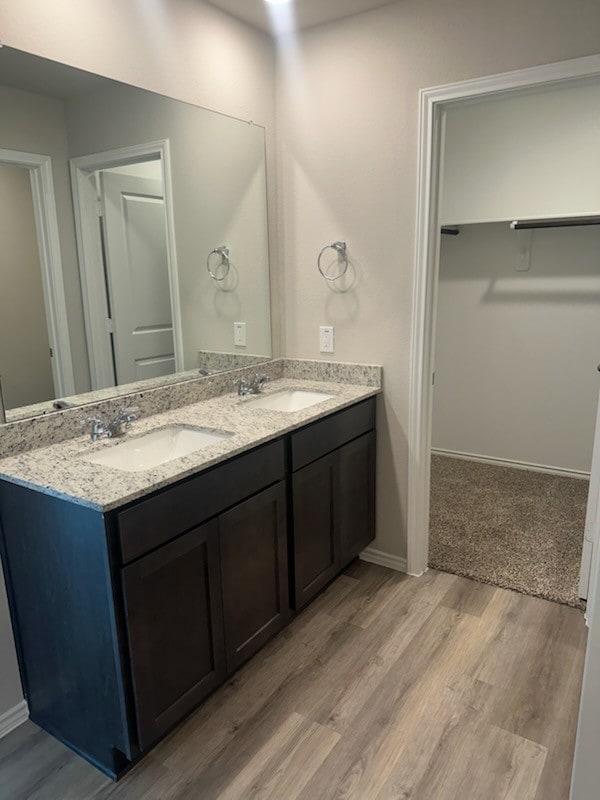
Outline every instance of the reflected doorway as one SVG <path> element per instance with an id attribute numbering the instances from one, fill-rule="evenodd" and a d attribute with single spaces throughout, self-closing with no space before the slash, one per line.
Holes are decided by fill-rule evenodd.
<path id="1" fill-rule="evenodd" d="M 155 146 L 141 147 L 132 155 L 123 150 L 86 156 L 72 162 L 74 197 L 89 353 L 93 388 L 98 389 L 169 375 L 182 369 L 180 321 L 173 248 L 169 247 L 169 214 L 163 155 Z"/>
<path id="2" fill-rule="evenodd" d="M 0 149 L 0 276 L 3 284 L 0 293 L 0 368 L 5 406 L 11 408 L 45 402 L 64 392 L 74 390 L 65 308 L 63 281 L 50 158 L 45 156 Z"/>

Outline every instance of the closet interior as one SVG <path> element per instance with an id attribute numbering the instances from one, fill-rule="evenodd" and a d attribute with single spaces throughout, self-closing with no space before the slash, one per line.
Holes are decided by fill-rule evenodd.
<path id="1" fill-rule="evenodd" d="M 600 86 L 589 82 L 559 89 L 522 93 L 450 107 L 445 113 L 440 208 L 439 274 L 437 283 L 432 430 L 429 566 L 573 606 L 583 606 L 592 543 L 584 538 L 600 380 L 600 200 L 599 187 L 600 161 L 593 139 L 599 126 Z"/>

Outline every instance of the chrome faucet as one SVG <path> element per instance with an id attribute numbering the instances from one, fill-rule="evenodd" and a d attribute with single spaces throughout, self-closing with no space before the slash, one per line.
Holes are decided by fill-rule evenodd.
<path id="1" fill-rule="evenodd" d="M 6 424 L 6 417 L 4 401 L 2 392 L 1 379 L 1 374 L 0 377 L 0 424 Z"/>
<path id="2" fill-rule="evenodd" d="M 243 377 L 234 382 L 234 385 L 237 386 L 238 394 L 241 397 L 251 394 L 256 394 L 261 393 L 264 383 L 271 381 L 271 377 L 265 374 L 261 374 L 257 373 L 252 380 L 253 381 L 247 382 Z"/>
<path id="3" fill-rule="evenodd" d="M 91 425 L 90 434 L 91 440 L 94 442 L 104 438 L 113 438 L 123 435 L 131 426 L 132 421 L 136 419 L 139 409 L 136 407 L 129 408 L 125 407 L 121 407 L 118 412 L 117 416 L 112 420 L 108 422 L 100 417 L 92 417 L 81 421 L 81 425 Z"/>

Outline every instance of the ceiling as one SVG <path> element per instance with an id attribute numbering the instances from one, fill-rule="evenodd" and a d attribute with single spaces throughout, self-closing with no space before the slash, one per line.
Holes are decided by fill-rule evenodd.
<path id="1" fill-rule="evenodd" d="M 392 4 L 395 0 L 293 0 L 289 4 L 293 10 L 294 21 L 293 29 L 301 29 L 310 27 L 380 7 Z M 262 0 L 208 0 L 211 4 L 250 24 L 272 33 L 273 31 L 267 4 Z M 274 5 L 271 9 L 281 9 L 288 6 Z"/>

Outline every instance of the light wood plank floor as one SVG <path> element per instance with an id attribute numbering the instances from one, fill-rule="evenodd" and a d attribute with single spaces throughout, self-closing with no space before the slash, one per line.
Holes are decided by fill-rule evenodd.
<path id="1" fill-rule="evenodd" d="M 120 782 L 114 784 L 30 722 L 0 741 L 0 797 L 4 800 L 426 800 L 567 800 L 586 637 L 581 611 L 436 571 L 417 579 L 356 561 L 327 591 Z"/>

